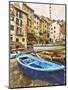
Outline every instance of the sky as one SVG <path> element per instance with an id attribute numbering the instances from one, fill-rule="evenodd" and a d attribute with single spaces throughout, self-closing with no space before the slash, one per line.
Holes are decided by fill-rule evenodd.
<path id="1" fill-rule="evenodd" d="M 33 10 L 34 8 L 34 11 L 36 14 L 41 16 L 42 15 L 46 17 L 50 17 L 49 12 L 49 4 L 41 4 L 31 3 L 27 3 L 27 5 L 29 5 Z M 61 19 L 65 20 L 65 5 L 57 5 L 51 4 L 51 18 L 57 20 L 58 19 L 63 20 Z"/>

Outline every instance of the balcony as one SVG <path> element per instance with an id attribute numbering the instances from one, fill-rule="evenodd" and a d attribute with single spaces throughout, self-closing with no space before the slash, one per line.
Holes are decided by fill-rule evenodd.
<path id="1" fill-rule="evenodd" d="M 19 36 L 23 36 L 24 34 L 22 30 L 22 28 L 18 27 L 17 27 L 16 31 L 16 35 Z"/>
<path id="2" fill-rule="evenodd" d="M 16 33 L 17 36 L 23 36 L 23 35 L 22 31 L 21 33 Z"/>

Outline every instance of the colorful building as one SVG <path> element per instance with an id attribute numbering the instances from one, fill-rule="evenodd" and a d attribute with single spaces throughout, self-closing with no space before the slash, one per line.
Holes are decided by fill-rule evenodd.
<path id="1" fill-rule="evenodd" d="M 53 22 L 51 23 L 49 31 L 50 35 L 49 37 L 51 42 L 55 43 L 59 41 L 60 39 L 60 26 L 57 22 L 56 20 L 55 22 Z"/>
<path id="2" fill-rule="evenodd" d="M 65 37 L 66 31 L 66 27 L 65 29 L 66 25 L 64 20 L 62 20 L 58 22 L 60 26 L 60 42 L 65 42 L 66 36 Z"/>
<path id="3" fill-rule="evenodd" d="M 26 49 L 27 47 L 28 42 L 33 43 L 31 42 L 36 42 L 36 40 L 39 41 L 40 44 L 40 38 L 42 42 L 45 43 L 49 43 L 49 41 L 55 43 L 59 41 L 64 41 L 65 39 L 65 24 L 63 20 L 62 21 L 58 20 L 59 21 L 53 20 L 50 19 L 50 18 L 42 16 L 40 16 L 34 13 L 34 11 L 31 7 L 30 8 L 28 4 L 24 3 L 20 2 L 22 3 L 16 2 L 11 2 L 10 5 L 10 40 L 14 42 L 18 42 L 22 44 Z M 35 37 L 36 36 L 38 37 Z"/>
<path id="4" fill-rule="evenodd" d="M 34 14 L 34 31 L 36 36 L 39 36 L 40 28 L 40 17 L 36 14 Z"/>
<path id="5" fill-rule="evenodd" d="M 42 34 L 46 32 L 46 27 L 45 22 L 45 18 L 46 17 L 42 16 L 40 18 L 40 33 Z"/>
<path id="6" fill-rule="evenodd" d="M 24 48 L 27 48 L 27 13 L 23 11 L 19 4 L 20 3 L 10 3 L 10 40 L 13 42 L 18 42 L 22 44 Z M 18 46 L 17 45 L 17 47 L 18 47 Z"/>
<path id="7" fill-rule="evenodd" d="M 27 13 L 28 15 L 28 22 L 27 20 L 28 28 L 28 32 L 32 32 L 34 29 L 34 10 L 31 8 L 25 3 L 23 3 L 22 7 L 23 11 Z"/>
<path id="8" fill-rule="evenodd" d="M 48 43 L 49 37 L 49 33 L 48 29 L 49 27 L 49 23 L 46 18 L 47 17 L 41 16 L 40 19 L 40 34 L 41 36 L 42 34 L 44 43 Z"/>

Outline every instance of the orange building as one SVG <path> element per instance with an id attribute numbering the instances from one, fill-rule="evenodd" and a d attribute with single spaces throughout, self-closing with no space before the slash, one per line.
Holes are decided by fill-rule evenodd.
<path id="1" fill-rule="evenodd" d="M 10 40 L 14 42 L 18 42 L 22 44 L 24 48 L 27 48 L 27 13 L 23 11 L 19 4 L 20 3 L 12 3 L 11 1 L 10 6 Z"/>

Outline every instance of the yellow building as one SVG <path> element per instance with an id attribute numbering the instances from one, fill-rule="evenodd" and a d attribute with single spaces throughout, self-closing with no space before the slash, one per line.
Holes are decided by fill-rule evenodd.
<path id="1" fill-rule="evenodd" d="M 41 34 L 46 33 L 47 29 L 47 21 L 46 21 L 44 16 L 41 16 L 40 19 L 40 32 L 43 33 Z"/>
<path id="2" fill-rule="evenodd" d="M 22 8 L 20 8 L 19 2 L 17 3 L 12 3 L 11 1 L 10 6 L 10 38 L 11 42 L 18 42 L 22 44 L 24 48 L 27 48 L 27 13 L 22 10 Z M 17 45 L 17 47 L 18 47 L 18 46 Z"/>
<path id="3" fill-rule="evenodd" d="M 34 29 L 35 35 L 39 36 L 40 26 L 40 17 L 36 14 L 34 14 Z"/>
<path id="4" fill-rule="evenodd" d="M 41 16 L 40 19 L 40 35 L 42 36 L 44 43 L 47 43 L 49 38 L 48 29 L 48 23 L 45 17 L 43 16 Z"/>

